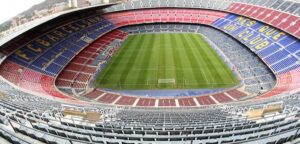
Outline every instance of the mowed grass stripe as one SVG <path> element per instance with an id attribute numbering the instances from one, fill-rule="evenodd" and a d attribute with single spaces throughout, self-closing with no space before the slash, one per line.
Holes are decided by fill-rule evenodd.
<path id="1" fill-rule="evenodd" d="M 192 75 L 199 81 L 195 81 L 198 83 L 198 86 L 202 86 L 205 87 L 208 82 L 205 76 L 202 72 L 201 69 L 200 70 L 196 68 L 200 68 L 203 66 L 199 64 L 196 58 L 196 56 L 192 49 L 191 43 L 192 42 L 186 39 L 188 38 L 185 38 L 189 35 L 180 35 L 184 45 L 184 49 L 186 54 L 188 58 L 189 59 L 185 59 L 190 63 L 193 68 L 195 68 L 196 69 L 192 69 Z"/>
<path id="2" fill-rule="evenodd" d="M 170 34 L 171 46 L 171 47 L 175 49 L 172 50 L 173 59 L 175 66 L 176 70 L 175 68 L 175 72 L 177 83 L 182 81 L 183 73 L 181 71 L 182 65 L 180 54 L 180 50 L 178 50 L 178 46 L 179 46 L 178 42 L 176 38 L 179 35 Z"/>
<path id="3" fill-rule="evenodd" d="M 141 69 L 137 74 L 137 78 L 135 82 L 138 84 L 143 84 L 147 83 L 148 79 L 148 72 L 154 72 L 150 70 L 147 68 L 152 68 L 148 66 L 150 66 L 150 63 L 152 55 L 153 48 L 155 47 L 153 42 L 155 37 L 154 35 L 150 35 L 146 37 L 148 38 L 149 36 L 149 39 L 143 43 L 144 44 L 139 47 L 142 49 L 144 49 L 144 47 L 148 47 L 140 54 L 142 56 L 141 65 L 139 66 Z"/>
<path id="4" fill-rule="evenodd" d="M 123 68 L 124 69 L 119 72 L 121 72 L 120 83 L 122 85 L 130 84 L 127 79 L 130 81 L 132 80 L 131 77 L 132 75 L 128 75 L 130 74 L 129 71 L 131 71 L 134 66 L 136 61 L 137 61 L 137 57 L 140 53 L 142 50 L 142 45 L 147 39 L 145 35 L 141 35 L 141 39 L 138 41 L 134 41 L 135 43 L 136 44 L 132 47 L 128 47 L 133 50 L 132 51 L 132 52 L 128 54 L 128 58 L 127 59 L 123 59 L 124 63 Z M 133 73 L 135 74 L 137 73 Z M 134 75 L 135 76 L 137 75 Z"/>
<path id="5" fill-rule="evenodd" d="M 171 35 L 173 34 L 164 34 L 165 40 L 165 52 L 166 56 L 165 57 L 166 63 L 166 67 L 169 68 L 166 72 L 167 76 L 165 76 L 169 79 L 177 78 L 176 77 L 176 65 L 175 65 L 173 52 L 176 47 L 177 46 L 172 47 Z"/>
<path id="6" fill-rule="evenodd" d="M 182 76 L 178 79 L 182 79 L 180 80 L 183 81 L 185 80 L 187 85 L 191 86 L 191 84 L 194 84 L 194 87 L 202 87 L 198 84 L 202 83 L 205 83 L 205 79 L 204 78 L 200 72 L 196 72 L 194 75 L 194 71 L 199 71 L 199 69 L 198 65 L 196 65 L 196 66 L 191 63 L 190 57 L 191 53 L 187 53 L 188 46 L 184 43 L 184 40 L 180 34 L 177 35 L 175 35 L 176 40 L 178 43 L 178 47 L 177 47 L 179 54 L 180 60 L 182 67 L 178 68 L 181 70 Z M 199 73 L 198 79 L 195 75 L 196 73 Z M 198 61 L 192 61 L 195 63 Z M 198 70 L 196 70 L 197 68 Z"/>
<path id="7" fill-rule="evenodd" d="M 172 46 L 171 48 L 170 34 L 162 34 L 161 37 L 161 45 L 160 49 L 162 49 L 164 54 L 163 57 L 164 65 L 160 66 L 160 69 L 164 70 L 163 76 L 159 78 L 166 79 L 176 79 L 175 74 L 175 64 L 174 64 L 172 52 L 174 48 Z M 166 85 L 162 84 L 164 85 L 160 85 L 160 87 L 168 88 L 169 87 L 173 87 L 173 85 Z"/>
<path id="8" fill-rule="evenodd" d="M 180 60 L 181 66 L 181 67 L 176 68 L 179 69 L 181 72 L 181 76 L 177 79 L 179 79 L 182 81 L 186 80 L 187 84 L 189 84 L 190 85 L 186 87 L 188 87 L 192 85 L 190 84 L 194 84 L 194 87 L 199 87 L 198 83 L 205 83 L 205 79 L 201 78 L 202 79 L 197 79 L 194 74 L 194 69 L 196 68 L 200 68 L 197 66 L 198 67 L 193 67 L 193 65 L 191 65 L 191 63 L 189 59 L 190 55 L 186 52 L 187 50 L 187 43 L 184 43 L 182 36 L 179 34 L 176 35 L 174 35 L 176 41 L 178 46 L 176 48 L 178 51 L 179 56 L 178 56 Z M 200 75 L 201 77 L 201 72 Z"/>
<path id="9" fill-rule="evenodd" d="M 158 68 L 158 79 L 164 79 L 166 75 L 165 67 L 166 65 L 166 58 L 165 60 L 166 53 L 165 49 L 166 49 L 165 45 L 164 38 L 163 34 L 162 34 L 158 36 L 159 38 L 159 46 L 158 44 L 159 52 L 159 61 L 158 65 L 159 63 Z"/>

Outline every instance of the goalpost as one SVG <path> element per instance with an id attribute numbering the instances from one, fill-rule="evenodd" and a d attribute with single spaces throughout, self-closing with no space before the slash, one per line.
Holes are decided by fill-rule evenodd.
<path id="1" fill-rule="evenodd" d="M 160 87 L 162 85 L 170 85 L 171 83 L 172 86 L 176 86 L 176 80 L 174 79 L 158 79 L 158 87 Z"/>

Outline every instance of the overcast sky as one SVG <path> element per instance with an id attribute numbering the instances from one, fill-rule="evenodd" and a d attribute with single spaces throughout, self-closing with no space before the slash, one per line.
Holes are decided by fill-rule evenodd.
<path id="1" fill-rule="evenodd" d="M 24 11 L 28 9 L 32 6 L 39 3 L 43 2 L 45 0 L 1 0 L 0 3 L 0 24 L 15 16 Z"/>

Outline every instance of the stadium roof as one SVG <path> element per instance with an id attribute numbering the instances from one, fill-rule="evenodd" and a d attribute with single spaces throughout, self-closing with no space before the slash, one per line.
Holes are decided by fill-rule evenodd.
<path id="1" fill-rule="evenodd" d="M 81 11 L 90 10 L 95 8 L 111 6 L 112 5 L 117 4 L 118 3 L 109 3 L 111 4 L 107 4 L 92 6 L 80 8 L 72 9 L 65 11 L 53 14 L 40 19 L 34 20 L 36 21 L 29 22 L 25 24 L 18 30 L 6 36 L 1 39 L 0 40 L 0 46 L 1 46 L 13 39 L 34 28 L 43 24 L 51 20 L 53 20 L 57 18 L 62 17 L 68 14 L 77 13 L 75 12 Z"/>

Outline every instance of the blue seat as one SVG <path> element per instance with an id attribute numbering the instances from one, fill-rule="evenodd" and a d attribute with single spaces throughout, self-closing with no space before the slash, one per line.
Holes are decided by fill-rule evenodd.
<path id="1" fill-rule="evenodd" d="M 258 54 L 260 57 L 264 57 L 269 55 L 277 51 L 280 47 L 278 44 L 273 44 L 268 47 L 258 52 Z"/>
<path id="2" fill-rule="evenodd" d="M 286 36 L 286 37 L 280 40 L 279 43 L 284 46 L 286 46 L 296 41 L 297 39 L 291 36 Z"/>
<path id="3" fill-rule="evenodd" d="M 294 53 L 298 51 L 299 49 L 300 51 L 300 42 L 298 41 L 290 45 L 286 48 L 289 52 Z"/>
<path id="4" fill-rule="evenodd" d="M 42 69 L 45 65 L 46 64 L 50 61 L 48 60 L 46 60 L 42 58 L 40 58 L 36 60 L 31 64 L 34 66 L 38 68 Z"/>
<path id="5" fill-rule="evenodd" d="M 271 66 L 273 70 L 276 70 L 274 71 L 278 72 L 284 69 L 289 67 L 294 64 L 298 61 L 296 58 L 291 56 L 292 57 L 289 57 L 279 62 L 274 65 Z"/>
<path id="6" fill-rule="evenodd" d="M 280 50 L 275 53 L 263 59 L 269 64 L 272 64 L 278 61 L 283 59 L 289 55 L 290 54 L 286 51 L 284 50 Z"/>
<path id="7" fill-rule="evenodd" d="M 45 53 L 42 57 L 49 60 L 53 59 L 57 54 L 52 52 L 53 51 L 49 51 Z"/>
<path id="8" fill-rule="evenodd" d="M 52 63 L 46 68 L 46 72 L 47 71 L 54 74 L 58 74 L 59 72 L 59 71 L 63 68 L 58 65 L 54 63 Z"/>
<path id="9" fill-rule="evenodd" d="M 73 52 L 69 50 L 65 50 L 62 54 L 64 57 L 68 58 L 72 58 L 74 56 L 74 52 Z"/>
<path id="10" fill-rule="evenodd" d="M 65 66 L 67 64 L 68 60 L 69 59 L 62 57 L 64 56 L 61 56 L 57 57 L 54 61 L 55 63 L 60 65 L 61 66 Z"/>

